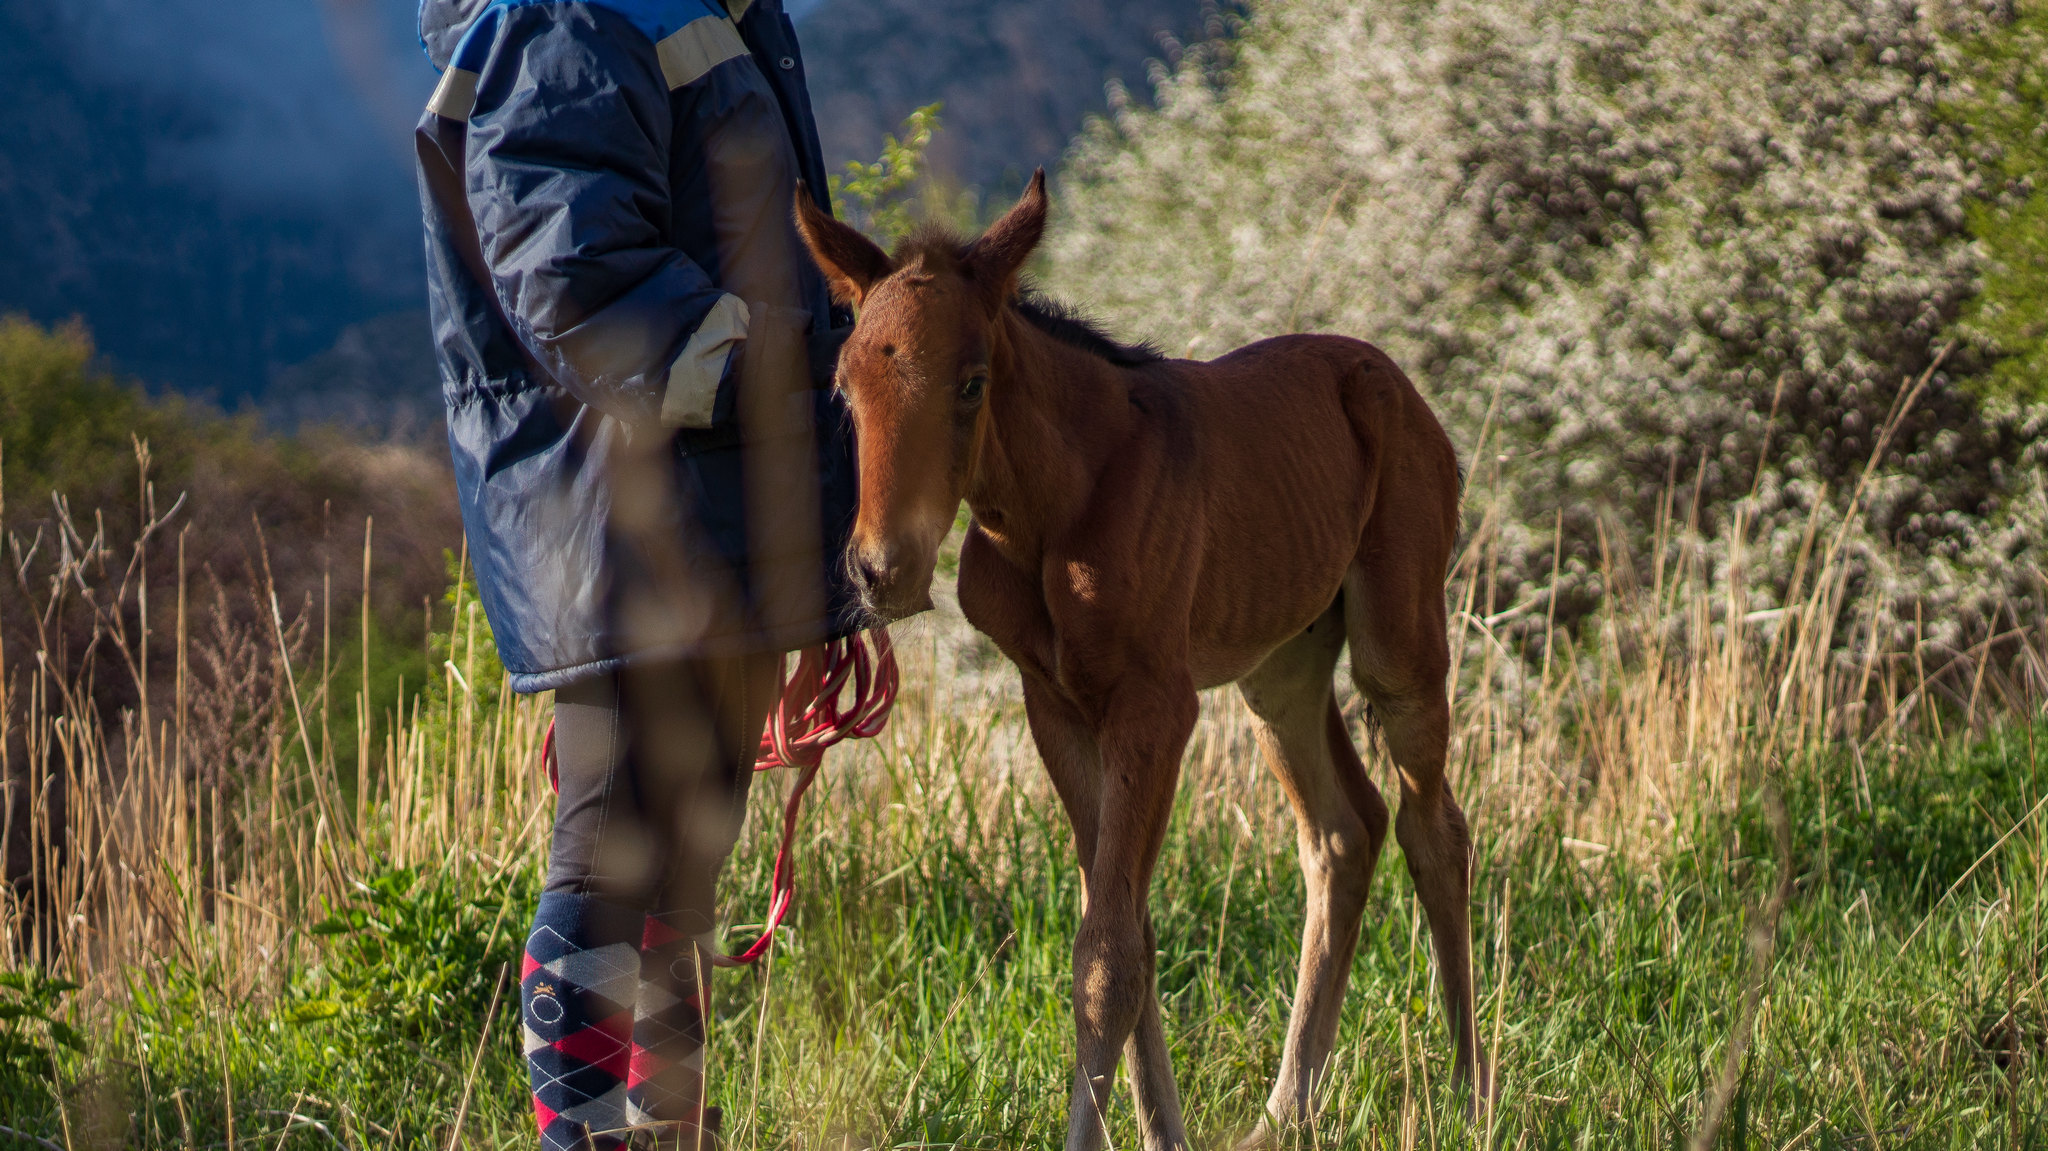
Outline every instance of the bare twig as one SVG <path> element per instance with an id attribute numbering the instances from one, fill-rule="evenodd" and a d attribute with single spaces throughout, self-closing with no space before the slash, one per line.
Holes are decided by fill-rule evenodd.
<path id="1" fill-rule="evenodd" d="M 295 1125 L 290 1120 L 296 1117 L 296 1111 L 304 1099 L 305 1093 L 302 1088 L 295 1097 L 289 1109 L 283 1112 L 273 1110 L 256 1112 L 260 1115 L 276 1115 L 281 1114 L 287 1117 L 287 1122 L 284 1128 L 277 1133 L 277 1139 L 272 1151 L 282 1151 L 283 1143 Z"/>
<path id="2" fill-rule="evenodd" d="M 341 1102 L 330 1102 L 316 1096 L 309 1095 L 305 1099 L 306 1103 L 316 1106 L 331 1108 L 340 1112 L 346 1121 L 354 1122 L 382 1139 L 395 1140 L 396 1136 L 392 1131 L 380 1125 Z"/>
<path id="3" fill-rule="evenodd" d="M 50 1151 L 66 1151 L 63 1146 L 49 1139 L 18 1130 L 14 1128 L 0 1125 L 0 1136 L 34 1143 Z"/>
<path id="4" fill-rule="evenodd" d="M 1708 1151 L 1712 1148 L 1741 1077 L 1742 1067 L 1752 1042 L 1761 1001 L 1768 986 L 1780 918 L 1794 890 L 1790 829 L 1782 798 L 1774 782 L 1766 780 L 1763 791 L 1764 811 L 1776 841 L 1779 869 L 1778 884 L 1764 907 L 1753 917 L 1747 933 L 1752 959 L 1750 977 L 1720 1070 L 1699 1123 L 1689 1144 L 1692 1151 Z"/>
<path id="5" fill-rule="evenodd" d="M 262 1110 L 255 1113 L 260 1116 L 269 1116 L 283 1118 L 286 1122 L 285 1128 L 278 1133 L 281 1141 L 284 1135 L 295 1129 L 308 1128 L 317 1132 L 337 1146 L 345 1147 L 345 1145 L 324 1122 L 290 1111 Z"/>
<path id="6" fill-rule="evenodd" d="M 458 1144 L 465 1120 L 481 1058 L 488 1042 L 508 970 L 508 965 L 501 963 L 494 987 L 493 995 L 469 1071 L 464 1081 L 463 1090 L 450 1134 L 448 1151 L 454 1151 Z"/>

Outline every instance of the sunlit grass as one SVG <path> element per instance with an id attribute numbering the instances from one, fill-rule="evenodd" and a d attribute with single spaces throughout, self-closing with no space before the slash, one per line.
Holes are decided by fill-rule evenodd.
<path id="1" fill-rule="evenodd" d="M 1034 779 L 1009 780 L 980 769 L 994 715 L 944 712 L 866 754 L 843 756 L 805 825 L 800 906 L 768 964 L 719 978 L 710 1071 L 734 1147 L 1057 1147 L 1063 1134 L 1069 1036 L 1067 957 L 1079 901 L 1068 838 Z M 2038 821 L 1991 847 L 2048 789 L 2034 730 L 2013 727 L 1967 751 L 1937 747 L 1866 767 L 1873 806 L 1848 799 L 1825 821 L 1808 801 L 1824 786 L 1846 796 L 1866 786 L 1847 757 L 1821 757 L 1798 788 L 1797 892 L 1779 928 L 1778 957 L 1724 1131 L 1724 1147 L 2041 1146 L 2048 1137 L 2040 893 L 2048 855 Z M 1447 1083 L 1448 1059 L 1422 925 L 1397 851 L 1382 861 L 1321 1119 L 1299 1146 L 1676 1146 L 1693 1128 L 1733 1028 L 1748 971 L 1745 929 L 1780 867 L 1754 800 L 1730 813 L 1690 817 L 1677 850 L 1646 862 L 1566 836 L 1555 812 L 1508 836 L 1482 822 L 1476 888 L 1482 1020 L 1502 1066 L 1499 1107 L 1475 1127 Z M 452 957 L 463 986 L 438 1007 L 427 1000 L 447 987 L 426 972 L 316 1019 L 304 1007 L 334 993 L 335 964 L 284 964 L 275 993 L 234 1002 L 202 971 L 165 963 L 76 1065 L 70 1123 L 147 1146 L 225 1142 L 231 1110 L 238 1138 L 297 1145 L 446 1145 L 473 1056 L 482 1053 L 463 1138 L 482 1146 L 518 1146 L 530 1140 L 509 1000 L 481 1031 L 498 964 L 510 962 L 535 873 L 521 863 L 503 890 L 482 881 L 491 866 L 476 856 L 430 867 L 409 891 L 439 908 L 386 918 L 402 933 L 424 925 L 483 942 L 454 950 L 416 947 L 392 967 Z M 1153 891 L 1167 1027 L 1190 1120 L 1201 1146 L 1223 1146 L 1253 1124 L 1276 1066 L 1293 977 L 1301 898 L 1276 787 L 1245 770 L 1194 765 Z M 741 852 L 728 902 L 740 918 L 765 905 L 771 820 L 760 820 Z M 1886 844 L 1882 807 L 1939 796 L 1984 818 L 1936 818 L 1929 837 Z M 1925 869 L 1959 857 L 1982 865 L 1952 892 Z M 51 1123 L 53 1101 L 18 1095 L 18 1121 Z M 1126 1109 L 1111 1124 L 1118 1146 L 1136 1138 Z"/>

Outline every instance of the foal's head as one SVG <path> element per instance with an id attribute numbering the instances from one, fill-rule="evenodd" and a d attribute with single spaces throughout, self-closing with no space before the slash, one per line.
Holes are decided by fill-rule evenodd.
<path id="1" fill-rule="evenodd" d="M 858 309 L 858 322 L 839 359 L 837 385 L 847 397 L 856 424 L 860 481 L 859 509 L 847 563 L 869 610 L 886 619 L 900 618 L 931 607 L 930 588 L 938 550 L 969 487 L 990 382 L 992 347 L 1021 267 L 1044 230 L 1047 203 L 1041 169 L 1018 204 L 979 238 L 970 242 L 931 232 L 912 237 L 892 256 L 800 194 L 796 211 L 801 232 L 837 299 Z"/>

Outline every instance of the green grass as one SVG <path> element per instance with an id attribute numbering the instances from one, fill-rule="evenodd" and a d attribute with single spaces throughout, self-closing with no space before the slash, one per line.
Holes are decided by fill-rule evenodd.
<path id="1" fill-rule="evenodd" d="M 1069 1045 L 1068 954 L 1079 902 L 1070 845 L 1024 754 L 1014 781 L 991 769 L 1015 727 L 988 717 L 927 720 L 919 732 L 837 760 L 806 824 L 796 925 L 762 968 L 718 977 L 710 1073 L 735 1147 L 891 1146 L 1056 1147 L 1063 1133 Z M 2047 728 L 2015 727 L 1969 747 L 1926 747 L 1894 756 L 1827 753 L 1780 775 L 1793 834 L 1794 892 L 1778 930 L 1776 959 L 1719 1145 L 1728 1148 L 2048 1147 L 2048 942 L 2040 923 L 2048 850 L 2036 805 L 2048 793 Z M 1567 844 L 1563 808 L 1511 817 L 1471 794 L 1479 841 L 1476 902 L 1483 1033 L 1498 1044 L 1503 1094 L 1489 1122 L 1471 1128 L 1453 1091 L 1423 930 L 1395 846 L 1382 859 L 1322 1118 L 1299 1146 L 1683 1147 L 1721 1065 L 1751 968 L 1744 930 L 1780 877 L 1757 791 L 1733 814 L 1682 819 L 1662 840 L 1606 850 Z M 474 1146 L 521 1146 L 530 1141 L 511 999 L 485 1024 L 501 964 L 513 963 L 535 881 L 534 861 L 467 853 L 417 873 L 391 873 L 311 934 L 312 963 L 281 960 L 276 993 L 230 1001 L 204 970 L 169 959 L 77 1054 L 61 1053 L 62 1090 L 37 1066 L 9 1065 L 5 1125 L 71 1146 L 225 1146 L 260 1147 L 444 1146 L 478 1058 L 463 1132 Z M 1252 1124 L 1276 1066 L 1292 981 L 1302 900 L 1276 787 L 1233 762 L 1191 772 L 1154 889 L 1160 988 L 1184 1100 L 1200 1146 L 1222 1146 Z M 764 905 L 771 821 L 756 818 L 729 879 L 731 909 L 742 919 Z M 1133 1141 L 1127 1105 L 1112 1124 L 1117 1146 Z"/>

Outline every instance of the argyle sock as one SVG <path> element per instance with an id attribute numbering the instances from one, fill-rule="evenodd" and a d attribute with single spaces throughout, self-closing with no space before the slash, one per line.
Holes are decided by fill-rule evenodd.
<path id="1" fill-rule="evenodd" d="M 641 962 L 639 949 L 644 913 L 590 896 L 564 892 L 542 893 L 522 968 L 522 1015 L 535 1112 L 544 1151 L 606 1151 L 625 1146 L 629 1123 L 626 1082 L 631 1060 L 631 1041 Z"/>
<path id="2" fill-rule="evenodd" d="M 629 1115 L 636 1124 L 659 1125 L 689 1148 L 703 1118 L 704 1002 L 700 991 L 693 935 L 674 925 L 683 916 L 647 916 L 642 941 L 639 995 L 632 1032 L 633 1045 L 627 1095 Z"/>

